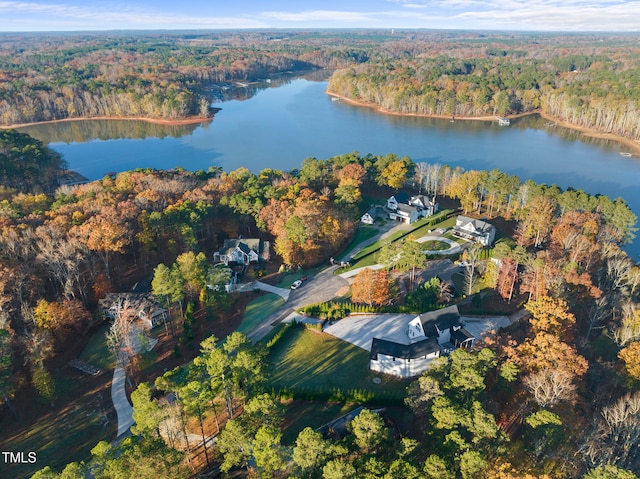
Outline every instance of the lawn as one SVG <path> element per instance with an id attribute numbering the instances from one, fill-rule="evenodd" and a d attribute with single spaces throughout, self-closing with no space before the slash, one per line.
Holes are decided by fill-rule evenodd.
<path id="1" fill-rule="evenodd" d="M 286 274 L 283 278 L 276 286 L 283 288 L 290 288 L 291 284 L 295 281 L 303 277 L 313 275 L 320 271 L 321 268 L 316 267 L 308 270 L 304 270 L 300 269 L 300 270 L 294 273 Z"/>
<path id="2" fill-rule="evenodd" d="M 104 370 L 109 370 L 115 367 L 114 357 L 107 345 L 106 336 L 111 325 L 111 322 L 106 322 L 96 330 L 82 352 L 79 359 L 84 362 L 95 366 Z"/>
<path id="3" fill-rule="evenodd" d="M 316 429 L 349 412 L 357 406 L 352 403 L 344 403 L 313 401 L 305 401 L 295 400 L 287 404 L 284 421 L 282 426 L 283 432 L 283 442 L 286 444 L 293 444 L 299 433 L 306 427 L 310 427 Z"/>
<path id="4" fill-rule="evenodd" d="M 284 304 L 284 300 L 278 295 L 270 293 L 266 293 L 252 301 L 247 305 L 242 322 L 236 330 L 245 334 L 259 324 L 265 318 L 271 314 Z"/>
<path id="5" fill-rule="evenodd" d="M 378 229 L 370 226 L 360 226 L 356 231 L 354 236 L 351 241 L 345 249 L 339 256 L 344 259 L 348 259 L 350 252 L 357 246 L 363 242 L 375 236 L 381 232 Z"/>
<path id="6" fill-rule="evenodd" d="M 449 244 L 445 242 L 437 240 L 432 240 L 422 243 L 424 250 L 435 251 L 439 251 L 446 250 L 450 248 Z"/>
<path id="7" fill-rule="evenodd" d="M 373 380 L 376 376 L 368 370 L 369 352 L 326 334 L 301 328 L 293 328 L 271 349 L 267 362 L 267 370 L 271 372 L 268 379 L 268 387 L 276 392 L 286 390 L 293 392 L 294 396 L 319 397 L 331 397 L 338 390 L 344 392 L 357 390 L 371 396 L 371 400 L 401 402 L 405 396 L 406 382 L 383 377 L 380 384 L 374 384 Z"/>

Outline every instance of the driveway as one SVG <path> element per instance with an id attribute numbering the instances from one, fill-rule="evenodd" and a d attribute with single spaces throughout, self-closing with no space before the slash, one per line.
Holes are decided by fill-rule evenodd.
<path id="1" fill-rule="evenodd" d="M 416 314 L 373 314 L 369 315 L 352 315 L 335 322 L 331 325 L 324 329 L 324 332 L 331 335 L 348 342 L 365 350 L 370 351 L 372 338 L 388 339 L 403 344 L 409 344 L 410 342 L 406 333 L 407 325 L 412 319 L 416 317 Z"/>
<path id="2" fill-rule="evenodd" d="M 291 290 L 287 288 L 282 288 L 264 283 L 259 281 L 253 281 L 249 283 L 243 283 L 235 285 L 235 291 L 240 292 L 250 292 L 256 289 L 275 294 L 283 298 L 285 302 L 288 300 Z"/>
<path id="3" fill-rule="evenodd" d="M 126 374 L 123 367 L 128 361 L 128 357 L 121 344 L 121 351 L 115 368 L 112 382 L 111 393 L 112 400 L 117 414 L 118 426 L 117 438 L 125 434 L 134 423 L 132 416 L 133 409 L 127 397 L 125 389 Z M 131 346 L 134 352 L 138 352 L 143 348 L 139 340 L 140 334 L 144 334 L 143 331 L 134 324 L 129 333 L 131 336 L 130 340 Z M 146 348 L 152 349 L 157 344 L 157 340 L 152 338 L 147 338 Z"/>
<path id="4" fill-rule="evenodd" d="M 323 331 L 328 334 L 348 342 L 370 352 L 373 338 L 388 339 L 403 344 L 411 344 L 406 332 L 408 323 L 415 318 L 417 314 L 373 314 L 369 315 L 353 315 L 335 322 Z M 492 330 L 496 331 L 511 324 L 512 318 L 505 316 L 481 317 L 469 317 L 461 316 L 460 319 L 465 328 L 477 338 L 480 338 L 483 332 Z"/>
<path id="5" fill-rule="evenodd" d="M 448 255 L 459 253 L 462 249 L 460 245 L 451 239 L 440 236 L 426 235 L 416 240 L 417 242 L 422 243 L 429 241 L 438 241 L 446 243 L 449 245 L 449 248 L 445 250 L 426 250 L 422 252 L 425 254 Z"/>
<path id="6" fill-rule="evenodd" d="M 343 288 L 348 287 L 348 282 L 343 278 L 333 273 L 340 266 L 334 265 L 323 270 L 315 275 L 311 276 L 296 290 L 289 290 L 290 294 L 286 303 L 269 316 L 265 317 L 262 322 L 247 333 L 247 337 L 255 342 L 261 339 L 265 336 L 278 324 L 297 309 L 305 305 L 323 302 L 331 300 L 335 298 L 338 291 Z"/>

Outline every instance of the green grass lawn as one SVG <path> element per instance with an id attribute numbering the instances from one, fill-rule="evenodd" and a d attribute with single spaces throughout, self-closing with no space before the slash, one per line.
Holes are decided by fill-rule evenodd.
<path id="1" fill-rule="evenodd" d="M 354 236 L 349 244 L 345 249 L 339 256 L 343 258 L 347 258 L 352 250 L 361 243 L 379 234 L 379 230 L 371 226 L 359 226 Z"/>
<path id="2" fill-rule="evenodd" d="M 242 322 L 237 329 L 238 332 L 246 333 L 252 329 L 262 321 L 266 317 L 271 314 L 277 309 L 284 304 L 284 300 L 278 295 L 270 293 L 266 293 L 252 301 L 247 305 Z"/>
<path id="3" fill-rule="evenodd" d="M 296 400 L 288 404 L 286 409 L 285 416 L 282 427 L 283 431 L 283 444 L 293 444 L 299 433 L 306 427 L 310 427 L 316 429 L 349 412 L 357 406 L 352 403 L 344 403 L 313 401 L 302 401 Z"/>
<path id="4" fill-rule="evenodd" d="M 400 403 L 406 394 L 406 382 L 383 377 L 381 384 L 374 384 L 372 380 L 376 376 L 368 370 L 369 355 L 367 351 L 328 335 L 295 327 L 272 348 L 267 360 L 268 364 L 267 369 L 270 373 L 267 386 L 275 391 L 289 390 L 295 394 L 320 395 L 325 394 L 329 396 L 331 392 L 339 389 L 343 391 L 363 390 L 373 395 L 373 400 L 392 400 Z"/>
<path id="5" fill-rule="evenodd" d="M 320 271 L 321 268 L 318 267 L 306 270 L 302 270 L 292 273 L 285 275 L 281 281 L 276 286 L 283 288 L 290 288 L 291 284 L 295 281 L 301 278 L 306 276 L 313 275 Z"/>
<path id="6" fill-rule="evenodd" d="M 107 346 L 106 335 L 111 325 L 111 322 L 106 322 L 96 330 L 84 349 L 80 356 L 80 360 L 105 370 L 112 369 L 115 367 L 115 363 L 113 355 Z"/>
<path id="7" fill-rule="evenodd" d="M 449 244 L 445 242 L 437 240 L 432 240 L 422 243 L 424 250 L 435 251 L 439 251 L 446 250 L 450 248 Z"/>

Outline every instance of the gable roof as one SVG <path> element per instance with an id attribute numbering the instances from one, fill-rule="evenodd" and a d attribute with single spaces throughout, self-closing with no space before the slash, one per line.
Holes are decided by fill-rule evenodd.
<path id="1" fill-rule="evenodd" d="M 475 339 L 475 336 L 463 327 L 462 327 L 451 332 L 451 340 L 460 343 L 470 339 Z"/>
<path id="2" fill-rule="evenodd" d="M 220 253 L 225 254 L 229 254 L 233 252 L 236 248 L 240 249 L 243 253 L 248 254 L 252 251 L 259 254 L 261 249 L 262 243 L 260 239 L 254 238 L 250 238 L 246 239 L 225 239 L 223 246 L 220 251 Z"/>
<path id="3" fill-rule="evenodd" d="M 414 206 L 408 205 L 403 203 L 399 203 L 398 206 L 397 211 L 400 212 L 405 213 L 408 215 L 410 215 L 418 209 Z"/>
<path id="4" fill-rule="evenodd" d="M 373 219 L 374 219 L 377 217 L 377 213 L 378 209 L 377 206 L 371 206 L 363 216 L 367 214 Z"/>
<path id="5" fill-rule="evenodd" d="M 430 337 L 438 337 L 438 331 L 443 331 L 453 326 L 458 326 L 460 323 L 460 316 L 457 305 L 453 305 L 448 307 L 419 315 L 421 323 L 422 323 L 425 336 Z"/>
<path id="6" fill-rule="evenodd" d="M 426 207 L 432 205 L 432 202 L 427 196 L 423 195 L 418 195 L 411 197 L 410 201 L 413 205 L 415 203 L 419 203 L 423 206 Z"/>
<path id="7" fill-rule="evenodd" d="M 453 228 L 462 228 L 470 224 L 476 232 L 480 234 L 485 234 L 496 228 L 491 224 L 482 220 L 470 218 L 465 216 L 459 215 L 456 220 L 456 226 Z"/>
<path id="8" fill-rule="evenodd" d="M 400 192 L 395 194 L 390 198 L 389 199 L 393 198 L 395 199 L 397 203 L 408 203 L 409 199 L 409 195 L 405 192 Z"/>
<path id="9" fill-rule="evenodd" d="M 370 357 L 371 360 L 377 360 L 379 354 L 405 359 L 410 359 L 422 357 L 441 350 L 436 338 L 432 337 L 426 338 L 420 341 L 409 344 L 405 344 L 383 339 L 373 338 L 372 343 Z"/>

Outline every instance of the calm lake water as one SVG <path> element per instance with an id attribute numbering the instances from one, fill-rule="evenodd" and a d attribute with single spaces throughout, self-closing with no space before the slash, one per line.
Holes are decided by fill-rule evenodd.
<path id="1" fill-rule="evenodd" d="M 223 109 L 208 124 L 173 127 L 146 124 L 142 122 L 93 120 L 33 126 L 21 129 L 48 143 L 66 159 L 70 168 L 91 179 L 101 178 L 105 173 L 144 167 L 168 169 L 180 166 L 190 170 L 206 169 L 211 166 L 221 166 L 226 172 L 243 166 L 254 172 L 267 168 L 286 170 L 298 168 L 306 157 L 326 158 L 356 150 L 362 153 L 407 155 L 415 161 L 436 162 L 472 169 L 499 169 L 526 179 L 608 195 L 613 198 L 622 196 L 640 217 L 640 157 L 625 158 L 618 153 L 628 149 L 615 142 L 587 138 L 571 130 L 547 124 L 546 120 L 533 116 L 514 121 L 506 128 L 490 122 L 454 121 L 384 115 L 371 110 L 334 101 L 324 93 L 327 82 L 299 78 L 262 89 L 254 88 L 238 99 L 213 103 Z M 627 249 L 635 258 L 640 252 L 640 240 Z"/>

